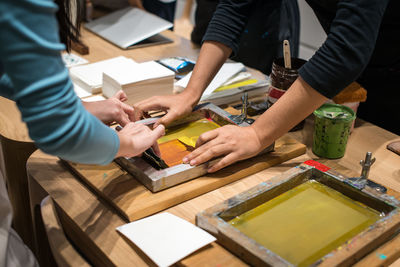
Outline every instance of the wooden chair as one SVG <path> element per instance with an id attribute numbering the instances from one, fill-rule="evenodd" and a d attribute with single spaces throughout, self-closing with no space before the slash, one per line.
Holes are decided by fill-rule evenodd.
<path id="1" fill-rule="evenodd" d="M 41 213 L 50 248 L 55 261 L 59 267 L 70 266 L 91 266 L 75 249 L 69 241 L 65 235 L 59 220 L 57 214 L 56 208 L 52 199 L 48 196 L 42 200 L 41 205 Z"/>
<path id="2" fill-rule="evenodd" d="M 25 123 L 22 122 L 20 113 L 16 106 L 15 102 L 2 97 L 0 97 L 0 167 L 6 182 L 10 200 L 13 210 L 13 227 L 27 246 L 34 250 L 32 219 L 31 215 L 26 164 L 29 157 L 36 149 L 35 145 L 29 137 Z"/>

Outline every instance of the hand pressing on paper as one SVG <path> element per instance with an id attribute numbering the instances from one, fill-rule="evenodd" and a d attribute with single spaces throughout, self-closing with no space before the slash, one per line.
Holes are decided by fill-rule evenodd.
<path id="1" fill-rule="evenodd" d="M 242 127 L 231 125 L 227 125 L 222 127 L 205 133 L 200 136 L 197 141 L 195 150 L 183 159 L 183 163 L 190 163 L 190 165 L 198 165 L 208 161 L 214 158 L 224 156 L 214 165 L 208 169 L 208 172 L 215 172 L 235 162 L 249 158 L 256 155 L 262 151 L 263 147 L 253 127 Z"/>
<path id="2" fill-rule="evenodd" d="M 121 89 L 112 97 L 106 100 L 92 102 L 88 102 L 82 101 L 85 108 L 92 114 L 102 121 L 104 124 L 109 125 L 114 121 L 118 123 L 123 126 L 124 126 L 130 122 L 134 121 L 134 111 L 132 107 L 122 102 L 127 100 L 126 94 Z"/>
<path id="3" fill-rule="evenodd" d="M 193 107 L 197 104 L 197 100 L 192 97 L 184 92 L 178 95 L 162 96 L 155 96 L 148 99 L 142 101 L 134 105 L 134 116 L 135 120 L 140 120 L 145 117 L 148 117 L 147 114 L 150 111 L 167 111 L 167 114 L 155 123 L 154 128 L 161 124 L 166 126 L 176 119 L 177 119 L 192 112 Z"/>
<path id="4" fill-rule="evenodd" d="M 142 124 L 130 122 L 123 127 L 118 133 L 120 141 L 120 147 L 116 157 L 120 157 L 122 156 L 127 157 L 131 157 L 138 156 L 151 146 L 156 154 L 160 155 L 157 140 L 158 139 L 165 134 L 165 129 L 163 125 L 160 125 L 152 130 L 149 127 Z"/>

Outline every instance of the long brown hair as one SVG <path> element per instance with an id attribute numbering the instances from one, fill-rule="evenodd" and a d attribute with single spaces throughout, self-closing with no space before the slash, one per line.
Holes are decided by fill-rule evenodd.
<path id="1" fill-rule="evenodd" d="M 71 42 L 80 42 L 80 25 L 83 17 L 82 13 L 82 9 L 83 1 L 81 0 L 54 0 L 57 5 L 58 5 L 59 9 L 56 15 L 57 21 L 58 19 L 59 29 L 60 41 L 66 45 L 66 50 L 69 52 L 71 48 Z"/>

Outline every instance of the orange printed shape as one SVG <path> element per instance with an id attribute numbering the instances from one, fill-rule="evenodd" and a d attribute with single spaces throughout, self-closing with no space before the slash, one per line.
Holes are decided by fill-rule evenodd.
<path id="1" fill-rule="evenodd" d="M 169 167 L 170 167 L 183 163 L 182 161 L 183 157 L 191 153 L 194 149 L 193 147 L 185 145 L 185 144 L 176 139 L 169 141 L 159 144 L 160 151 L 161 153 L 161 157 Z"/>

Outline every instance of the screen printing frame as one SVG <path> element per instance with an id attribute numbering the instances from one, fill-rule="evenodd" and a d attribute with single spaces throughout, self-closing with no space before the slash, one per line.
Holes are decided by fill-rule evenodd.
<path id="1" fill-rule="evenodd" d="M 137 179 L 153 192 L 157 192 L 162 190 L 198 177 L 207 173 L 208 168 L 215 163 L 219 159 L 215 159 L 205 163 L 196 166 L 192 166 L 188 164 L 180 164 L 164 169 L 157 170 L 140 157 L 126 158 L 122 157 L 115 160 L 121 167 Z M 209 118 L 221 126 L 228 125 L 237 125 L 243 127 L 251 126 L 248 123 L 244 122 L 237 124 L 231 119 L 232 115 L 226 111 L 211 103 L 206 103 L 196 106 L 191 114 L 181 119 L 175 121 L 168 127 L 173 127 L 200 119 Z M 138 123 L 142 123 L 151 127 L 158 118 L 151 118 L 136 122 Z M 262 154 L 274 150 L 274 143 L 259 153 Z"/>
<path id="2" fill-rule="evenodd" d="M 384 193 L 380 193 L 368 187 L 361 190 L 346 181 L 346 177 L 333 170 L 324 172 L 305 164 L 302 164 L 235 196 L 196 215 L 196 224 L 214 235 L 222 245 L 248 263 L 257 266 L 295 266 L 275 253 L 261 245 L 228 223 L 228 221 L 260 205 L 309 180 L 315 180 L 349 197 L 385 214 L 382 218 L 366 229 L 349 240 L 344 244 L 313 263 L 312 266 L 331 266 L 335 265 L 348 266 L 353 264 L 374 249 L 392 237 L 400 229 L 400 202 L 393 197 Z"/>

